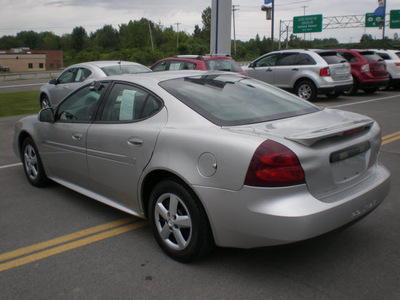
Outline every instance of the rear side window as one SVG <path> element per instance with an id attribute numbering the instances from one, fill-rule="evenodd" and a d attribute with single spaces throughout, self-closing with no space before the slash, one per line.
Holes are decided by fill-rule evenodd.
<path id="1" fill-rule="evenodd" d="M 338 64 L 346 62 L 346 59 L 342 56 L 336 52 L 320 52 L 322 53 L 318 53 L 329 65 L 334 64 Z"/>
<path id="2" fill-rule="evenodd" d="M 297 61 L 296 64 L 299 65 L 315 65 L 316 63 L 314 59 L 309 55 L 304 53 L 300 53 L 297 57 Z"/>
<path id="3" fill-rule="evenodd" d="M 183 61 L 170 61 L 169 68 L 168 70 L 194 70 L 196 66 L 195 63 Z"/>
<path id="4" fill-rule="evenodd" d="M 376 54 L 378 55 L 385 60 L 389 60 L 392 58 L 386 53 L 377 52 Z"/>
<path id="5" fill-rule="evenodd" d="M 378 55 L 373 52 L 361 52 L 360 54 L 369 62 L 375 62 L 382 61 L 382 58 Z"/>
<path id="6" fill-rule="evenodd" d="M 341 54 L 348 62 L 353 63 L 358 62 L 357 58 L 353 55 L 354 54 L 343 52 L 345 53 L 341 53 Z"/>
<path id="7" fill-rule="evenodd" d="M 276 63 L 277 66 L 287 66 L 294 65 L 296 64 L 296 60 L 298 55 L 298 53 L 284 53 L 280 55 Z"/>

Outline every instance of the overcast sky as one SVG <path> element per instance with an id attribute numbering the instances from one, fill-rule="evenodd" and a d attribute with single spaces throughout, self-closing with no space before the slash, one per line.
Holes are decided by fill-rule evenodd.
<path id="1" fill-rule="evenodd" d="M 0 0 L 1 9 L 0 20 L 0 37 L 6 35 L 14 35 L 20 31 L 31 30 L 36 32 L 51 31 L 60 36 L 65 33 L 71 33 L 74 27 L 81 26 L 85 28 L 88 34 L 110 24 L 116 28 L 121 24 L 126 24 L 131 20 L 138 20 L 143 17 L 149 19 L 166 27 L 172 26 L 176 31 L 179 22 L 179 30 L 192 34 L 196 24 L 202 26 L 201 14 L 204 9 L 211 5 L 211 0 L 61 0 Z M 378 6 L 378 0 L 275 0 L 275 38 L 279 38 L 279 20 L 292 20 L 294 16 L 300 16 L 304 14 L 304 5 L 306 15 L 321 14 L 325 17 L 359 15 L 374 11 Z M 236 20 L 236 38 L 245 42 L 257 35 L 271 37 L 271 22 L 265 20 L 265 13 L 260 10 L 263 0 L 232 0 L 232 5 L 238 5 L 239 10 L 235 12 Z M 358 42 L 364 33 L 370 34 L 374 37 L 382 38 L 382 30 L 357 28 L 351 29 L 325 30 L 321 33 L 313 33 L 311 38 L 336 38 L 341 42 Z M 393 9 L 400 9 L 400 0 L 387 0 L 387 14 Z M 386 28 L 386 36 L 392 38 L 396 31 L 400 36 L 400 30 Z M 310 34 L 307 34 L 306 39 L 310 39 Z M 304 37 L 301 33 L 298 37 Z"/>

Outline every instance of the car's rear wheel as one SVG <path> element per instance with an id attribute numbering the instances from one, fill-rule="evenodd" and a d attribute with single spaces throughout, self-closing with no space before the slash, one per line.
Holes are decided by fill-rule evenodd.
<path id="1" fill-rule="evenodd" d="M 163 181 L 156 185 L 150 196 L 148 214 L 153 233 L 158 243 L 164 252 L 174 259 L 183 262 L 188 262 L 199 258 L 210 252 L 214 244 L 211 231 L 205 211 L 200 202 L 190 189 L 174 180 L 170 179 Z"/>
<path id="2" fill-rule="evenodd" d="M 49 181 L 45 173 L 39 153 L 35 144 L 32 139 L 28 137 L 24 141 L 22 147 L 22 160 L 25 174 L 28 180 L 33 186 L 40 187 L 47 185 Z"/>
<path id="3" fill-rule="evenodd" d="M 41 97 L 40 104 L 41 109 L 47 108 L 50 107 L 50 103 L 48 97 L 45 95 Z"/>
<path id="4" fill-rule="evenodd" d="M 295 94 L 300 97 L 306 100 L 311 102 L 317 99 L 317 92 L 314 83 L 309 80 L 302 80 L 296 85 L 295 90 Z"/>

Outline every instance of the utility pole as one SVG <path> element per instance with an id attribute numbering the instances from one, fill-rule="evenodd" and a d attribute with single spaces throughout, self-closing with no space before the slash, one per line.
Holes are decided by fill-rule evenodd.
<path id="1" fill-rule="evenodd" d="M 235 23 L 235 11 L 239 10 L 239 5 L 232 5 L 233 19 L 233 24 L 234 40 L 234 51 L 236 56 L 237 51 L 236 50 L 236 40 Z"/>
<path id="2" fill-rule="evenodd" d="M 177 49 L 179 46 L 179 25 L 182 23 L 175 23 L 173 24 L 177 26 Z"/>
<path id="3" fill-rule="evenodd" d="M 150 35 L 152 50 L 154 53 L 154 45 L 153 40 L 151 27 L 149 22 L 148 24 Z"/>
<path id="4" fill-rule="evenodd" d="M 309 7 L 305 5 L 300 7 L 303 8 L 304 12 L 304 17 L 306 14 L 306 8 Z M 304 42 L 306 39 L 306 33 L 304 33 Z"/>
<path id="5" fill-rule="evenodd" d="M 271 28 L 271 51 L 274 51 L 274 6 L 275 0 L 272 0 L 272 11 Z"/>

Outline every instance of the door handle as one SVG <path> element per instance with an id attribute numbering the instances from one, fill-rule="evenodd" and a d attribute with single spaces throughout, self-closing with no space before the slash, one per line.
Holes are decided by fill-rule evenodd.
<path id="1" fill-rule="evenodd" d="M 143 140 L 142 139 L 138 137 L 136 137 L 128 139 L 128 144 L 134 146 L 138 147 L 141 146 L 142 146 L 143 142 Z"/>
<path id="2" fill-rule="evenodd" d="M 299 68 L 293 68 L 292 71 L 299 71 Z"/>
<path id="3" fill-rule="evenodd" d="M 267 70 L 266 68 L 266 72 L 272 72 L 274 70 L 272 68 L 268 68 Z"/>
<path id="4" fill-rule="evenodd" d="M 72 137 L 74 140 L 81 141 L 83 136 L 84 135 L 80 134 L 76 133 L 77 134 L 73 134 Z"/>

